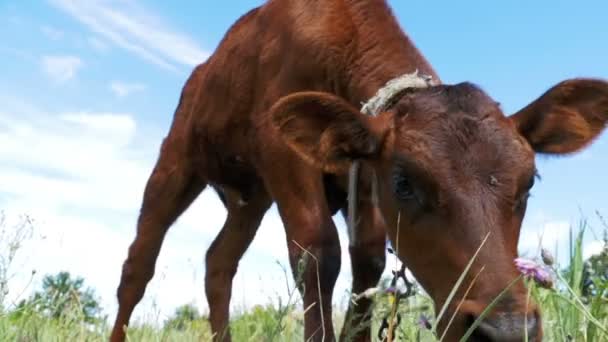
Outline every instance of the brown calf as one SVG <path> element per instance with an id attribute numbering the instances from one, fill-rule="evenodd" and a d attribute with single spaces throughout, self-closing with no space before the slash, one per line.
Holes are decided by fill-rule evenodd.
<path id="1" fill-rule="evenodd" d="M 377 117 L 366 116 L 357 109 L 391 79 L 418 70 L 438 81 L 438 76 L 401 29 L 383 0 L 271 0 L 243 16 L 230 29 L 213 55 L 193 71 L 183 90 L 168 136 L 163 140 L 160 156 L 146 186 L 135 238 L 125 262 L 118 292 L 119 309 L 111 339 L 115 342 L 124 340 L 123 330 L 154 272 L 155 263 L 166 231 L 208 184 L 217 190 L 228 209 L 227 221 L 207 253 L 205 289 L 210 310 L 210 324 L 218 340 L 229 340 L 229 306 L 233 276 L 267 209 L 275 201 L 284 222 L 292 270 L 307 248 L 319 263 L 309 262 L 302 273 L 304 307 L 313 306 L 305 315 L 305 339 L 334 341 L 331 313 L 332 291 L 341 266 L 339 240 L 331 215 L 347 206 L 346 189 L 349 166 L 355 161 L 362 163 L 355 242 L 349 247 L 353 277 L 352 291 L 358 293 L 377 284 L 385 263 L 385 236 L 399 243 L 397 252 L 440 308 L 454 283 L 488 231 L 491 235 L 481 250 L 465 282 L 479 275 L 447 334 L 447 341 L 457 340 L 491 300 L 519 274 L 513 264 L 527 197 L 535 176 L 534 153 L 562 154 L 578 151 L 600 134 L 608 119 L 608 83 L 597 80 L 579 79 L 562 82 L 513 116 L 506 117 L 496 103 L 479 88 L 469 83 L 400 89 Z M 526 305 L 524 286 L 518 283 L 475 333 L 476 340 L 520 341 L 527 325 L 531 339 L 542 337 L 540 314 L 533 304 Z M 361 326 L 370 301 L 362 300 L 347 313 Z M 371 175 L 377 175 L 377 206 L 371 200 Z M 358 334 L 357 340 L 370 340 L 369 327 Z M 457 309 L 450 305 L 448 317 Z"/>

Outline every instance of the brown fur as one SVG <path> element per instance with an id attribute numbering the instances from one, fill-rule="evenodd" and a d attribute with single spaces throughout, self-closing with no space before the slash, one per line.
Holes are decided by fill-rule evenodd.
<path id="1" fill-rule="evenodd" d="M 481 90 L 469 83 L 404 92 L 396 104 L 376 118 L 364 116 L 356 109 L 390 79 L 416 70 L 440 79 L 399 26 L 383 0 L 272 0 L 243 16 L 231 27 L 213 55 L 194 70 L 186 83 L 170 129 L 146 187 L 135 238 L 124 266 L 118 293 L 119 310 L 111 337 L 112 342 L 124 341 L 123 330 L 154 272 L 155 263 L 166 231 L 208 184 L 217 189 L 229 212 L 226 223 L 207 253 L 205 289 L 210 309 L 210 323 L 217 340 L 229 340 L 229 305 L 233 276 L 267 209 L 275 201 L 285 226 L 290 262 L 294 271 L 305 247 L 315 258 L 303 270 L 302 278 L 304 307 L 311 307 L 305 314 L 305 339 L 335 340 L 330 314 L 333 288 L 341 266 L 339 240 L 331 215 L 345 206 L 346 169 L 354 159 L 363 161 L 356 245 L 350 248 L 354 293 L 376 285 L 384 266 L 384 236 L 399 242 L 398 253 L 440 307 L 487 230 L 493 233 L 469 274 L 468 281 L 485 266 L 446 338 L 455 341 L 485 305 L 518 274 L 513 266 L 530 178 L 534 176 L 534 151 L 560 153 L 580 149 L 599 134 L 607 120 L 608 85 L 602 81 L 572 80 L 558 86 L 512 118 L 505 117 L 496 103 Z M 533 305 L 526 309 L 524 287 L 519 283 L 496 311 L 504 314 L 491 316 L 479 336 L 498 336 L 504 341 L 520 338 L 523 313 L 539 319 L 531 321 L 531 335 L 541 336 L 539 316 Z M 341 331 L 365 324 L 370 302 L 363 299 L 346 314 L 353 321 Z M 369 181 L 372 171 L 378 174 L 380 206 L 372 205 Z M 365 327 L 355 339 L 370 340 L 370 330 Z M 403 191 L 404 178 L 411 186 L 411 191 Z"/>

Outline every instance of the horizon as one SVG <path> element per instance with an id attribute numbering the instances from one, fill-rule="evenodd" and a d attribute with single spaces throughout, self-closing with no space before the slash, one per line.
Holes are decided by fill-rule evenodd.
<path id="1" fill-rule="evenodd" d="M 118 305 L 115 294 L 127 249 L 135 235 L 135 224 L 145 183 L 157 158 L 159 146 L 168 129 L 183 85 L 193 67 L 208 58 L 234 20 L 263 1 L 240 1 L 212 6 L 192 0 L 185 1 L 176 6 L 160 1 L 119 0 L 82 2 L 70 0 L 49 0 L 36 4 L 0 3 L 0 20 L 6 23 L 0 33 L 3 78 L 0 84 L 0 164 L 0 207 L 12 221 L 20 214 L 30 214 L 35 220 L 36 237 L 24 244 L 16 278 L 11 288 L 11 295 L 37 290 L 42 276 L 64 270 L 85 278 L 85 284 L 94 287 L 111 321 Z M 557 1 L 516 4 L 509 2 L 466 5 L 449 2 L 433 8 L 433 14 L 421 3 L 406 4 L 388 0 L 399 23 L 446 83 L 474 82 L 500 103 L 507 116 L 525 106 L 557 82 L 572 77 L 592 77 L 608 79 L 608 46 L 602 44 L 608 31 L 603 15 L 608 9 L 608 3 L 597 3 L 592 7 Z M 567 251 L 570 227 L 583 218 L 598 232 L 602 225 L 595 211 L 608 216 L 608 207 L 604 198 L 608 188 L 601 177 L 608 166 L 608 135 L 604 132 L 591 147 L 578 154 L 561 158 L 537 156 L 537 167 L 543 179 L 534 187 L 522 229 L 519 247 L 523 255 L 537 252 L 538 236 L 543 234 L 543 247 Z M 209 187 L 169 230 L 157 262 L 156 273 L 134 314 L 135 320 L 155 314 L 168 317 L 178 305 L 193 302 L 203 313 L 207 307 L 204 292 L 204 253 L 224 222 L 225 209 Z M 265 216 L 254 240 L 241 262 L 235 278 L 231 308 L 247 307 L 286 297 L 286 281 L 277 260 L 289 270 L 284 231 L 274 204 Z M 334 303 L 344 305 L 345 293 L 350 287 L 350 269 L 344 220 L 339 214 L 335 218 L 342 246 L 342 266 L 334 294 Z M 602 237 L 590 230 L 583 246 L 586 257 L 600 250 Z M 35 283 L 27 285 L 31 269 L 37 270 Z M 568 256 L 560 252 L 557 259 L 563 264 Z M 394 263 L 389 257 L 386 272 Z"/>

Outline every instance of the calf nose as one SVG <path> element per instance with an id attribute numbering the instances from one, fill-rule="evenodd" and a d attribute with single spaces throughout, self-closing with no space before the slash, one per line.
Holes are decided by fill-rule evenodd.
<path id="1" fill-rule="evenodd" d="M 530 314 L 527 316 L 520 314 L 497 314 L 497 315 L 483 320 L 477 327 L 471 336 L 470 341 L 489 342 L 519 342 L 524 340 L 527 332 L 527 341 L 537 341 L 539 330 L 539 320 L 535 314 Z M 475 320 L 472 316 L 471 325 Z"/>

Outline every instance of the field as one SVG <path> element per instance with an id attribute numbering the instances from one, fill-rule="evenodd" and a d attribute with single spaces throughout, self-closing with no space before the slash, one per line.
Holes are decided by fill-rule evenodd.
<path id="1" fill-rule="evenodd" d="M 530 294 L 541 306 L 546 341 L 608 341 L 608 244 L 605 237 L 603 253 L 588 260 L 582 260 L 582 238 L 591 231 L 584 222 L 573 230 L 568 265 L 553 265 L 539 254 L 535 262 L 551 273 L 552 285 L 548 288 L 531 278 L 525 279 Z M 112 317 L 105 316 L 81 294 L 75 296 L 78 288 L 67 291 L 68 295 L 64 300 L 51 299 L 50 304 L 44 295 L 23 302 L 17 306 L 0 306 L 0 341 L 108 341 Z M 233 314 L 231 325 L 233 341 L 293 341 L 302 340 L 303 331 L 302 310 L 297 293 L 293 292 L 290 300 L 286 304 L 278 300 L 265 306 L 257 306 Z M 184 306 L 169 321 L 153 322 L 135 322 L 128 330 L 128 341 L 206 341 L 212 338 L 204 313 L 200 315 L 195 308 Z M 396 328 L 394 341 L 441 341 L 441 332 L 434 331 L 434 316 L 431 300 L 418 290 L 416 295 L 402 299 L 396 311 L 401 315 L 401 322 Z M 377 293 L 372 326 L 375 337 L 382 321 L 391 311 L 386 290 L 389 279 L 383 279 Z M 4 247 L 8 254 L 3 256 L 4 271 L 13 254 L 18 253 L 19 243 L 10 243 Z M 344 325 L 344 312 L 336 312 L 334 318 L 336 331 Z M 0 283 L 5 289 L 8 280 L 5 271 Z M 6 244 L 8 233 L 3 230 L 0 241 Z M 604 226 L 602 230 L 603 236 L 608 236 L 608 227 Z M 593 234 L 600 234 L 594 229 Z"/>

